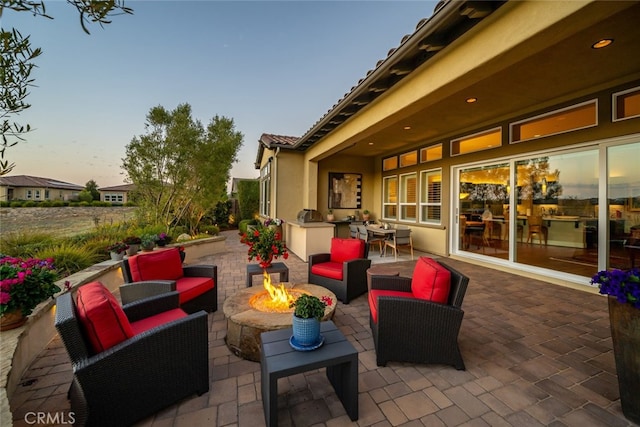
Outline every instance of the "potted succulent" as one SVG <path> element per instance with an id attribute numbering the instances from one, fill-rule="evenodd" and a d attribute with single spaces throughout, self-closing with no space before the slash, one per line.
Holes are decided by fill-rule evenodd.
<path id="1" fill-rule="evenodd" d="M 53 259 L 44 259 L 31 258 L 25 259 L 6 256 L 0 256 L 0 330 L 6 330 L 16 328 L 24 324 L 31 313 L 37 305 L 61 291 L 55 282 L 58 278 L 58 274 L 53 263 Z"/>
<path id="2" fill-rule="evenodd" d="M 324 315 L 326 307 L 332 305 L 332 299 L 326 295 L 320 298 L 313 295 L 303 294 L 290 304 L 290 308 L 294 308 L 292 323 L 293 335 L 291 340 L 291 344 L 294 349 L 303 349 L 311 347 L 319 347 L 322 343 L 322 338 L 320 334 L 320 322 Z"/>
<path id="3" fill-rule="evenodd" d="M 640 376 L 640 313 L 640 269 L 635 268 L 626 271 L 614 269 L 607 271 L 601 271 L 592 277 L 591 283 L 599 285 L 599 292 L 608 296 L 609 317 L 615 362 L 618 379 L 622 411 L 626 418 L 636 423 L 640 424 Z"/>
<path id="4" fill-rule="evenodd" d="M 363 211 L 363 221 L 369 221 L 370 219 L 370 211 L 366 209 L 364 210 Z"/>
<path id="5" fill-rule="evenodd" d="M 335 217 L 333 213 L 332 209 L 330 209 L 326 212 L 328 212 L 326 216 L 326 220 L 329 221 L 334 221 L 335 219 Z"/>
<path id="6" fill-rule="evenodd" d="M 136 254 L 140 248 L 141 240 L 139 237 L 135 236 L 129 236 L 122 241 L 130 247 L 127 250 L 127 254 L 131 256 Z"/>
<path id="7" fill-rule="evenodd" d="M 156 244 L 156 238 L 157 238 L 156 234 L 145 234 L 140 237 L 141 238 L 141 242 L 140 247 L 142 251 L 152 251 L 154 248 Z"/>
<path id="8" fill-rule="evenodd" d="M 116 242 L 106 248 L 107 250 L 110 254 L 112 260 L 122 260 L 124 256 L 125 253 L 129 247 L 127 244 L 121 241 L 122 242 Z"/>

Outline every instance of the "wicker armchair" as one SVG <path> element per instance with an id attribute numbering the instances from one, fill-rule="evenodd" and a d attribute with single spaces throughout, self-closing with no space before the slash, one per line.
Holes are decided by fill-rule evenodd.
<path id="1" fill-rule="evenodd" d="M 465 366 L 459 348 L 457 339 L 464 313 L 461 307 L 469 279 L 451 267 L 439 262 L 441 266 L 449 270 L 451 275 L 449 291 L 446 304 L 434 302 L 419 298 L 410 297 L 412 290 L 412 279 L 407 277 L 371 276 L 371 289 L 386 290 L 387 296 L 377 296 L 377 301 L 372 301 L 372 292 L 370 292 L 369 305 L 376 304 L 377 320 L 373 315 L 373 309 L 370 309 L 370 323 L 375 345 L 377 366 L 385 366 L 388 361 L 392 361 L 434 364 L 447 364 L 455 366 L 459 370 L 464 370 Z"/>
<path id="2" fill-rule="evenodd" d="M 194 313 L 200 310 L 204 310 L 208 312 L 213 312 L 217 310 L 218 300 L 217 265 L 199 265 L 183 266 L 174 259 L 180 255 L 177 248 L 160 251 L 155 251 L 148 254 L 144 253 L 130 257 L 121 261 L 121 266 L 124 282 L 120 289 L 121 301 L 126 304 L 155 295 L 160 295 L 167 292 L 176 291 L 180 294 L 180 307 L 188 313 Z M 143 259 L 147 260 L 156 257 L 158 267 L 154 267 L 152 263 L 146 263 L 147 268 L 139 268 L 138 275 L 142 275 L 142 280 L 135 280 L 136 275 L 132 273 L 131 263 L 137 263 L 137 268 Z M 196 290 L 193 286 L 200 286 L 189 279 L 183 281 L 183 278 L 200 278 L 204 280 L 213 279 L 213 288 L 207 288 L 201 292 Z M 168 270 L 175 270 L 179 271 L 164 277 L 163 272 Z M 167 268 L 170 263 L 175 268 Z M 169 254 L 171 258 L 167 261 Z"/>
<path id="3" fill-rule="evenodd" d="M 209 391 L 208 330 L 207 314 L 203 311 L 179 318 L 154 327 L 125 340 L 99 353 L 95 354 L 80 321 L 75 301 L 70 293 L 64 293 L 57 298 L 55 325 L 70 357 L 74 372 L 69 396 L 77 425 L 104 426 L 120 426 L 129 425 L 152 415 L 160 410 L 194 394 L 201 395 Z M 171 292 L 166 294 L 122 307 L 128 319 L 133 322 L 178 308 L 178 292 Z"/>
<path id="4" fill-rule="evenodd" d="M 363 239 L 350 239 L 332 238 L 331 247 L 331 253 L 313 254 L 309 256 L 308 269 L 308 283 L 320 285 L 325 287 L 334 293 L 339 300 L 346 304 L 352 299 L 368 291 L 366 272 L 371 265 L 371 260 L 367 259 L 369 246 Z"/>

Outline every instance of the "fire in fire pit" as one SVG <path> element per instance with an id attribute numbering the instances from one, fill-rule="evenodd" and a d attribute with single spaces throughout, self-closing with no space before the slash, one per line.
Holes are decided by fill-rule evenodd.
<path id="1" fill-rule="evenodd" d="M 273 287 L 267 273 L 265 277 L 265 289 L 257 286 L 239 290 L 237 293 L 226 298 L 223 307 L 224 313 L 227 320 L 227 334 L 225 341 L 228 347 L 234 354 L 247 360 L 260 361 L 260 333 L 285 328 L 290 328 L 292 324 L 293 310 L 289 308 L 289 304 L 303 294 L 309 294 L 321 298 L 330 298 L 336 302 L 336 295 L 322 286 L 307 284 L 296 284 L 288 283 Z M 333 318 L 337 304 L 327 306 L 322 320 L 328 320 Z M 275 304 L 271 301 L 272 294 L 283 300 Z"/>
<path id="2" fill-rule="evenodd" d="M 263 286 L 266 290 L 253 296 L 248 300 L 251 307 L 262 312 L 277 313 L 288 313 L 293 312 L 293 308 L 290 308 L 290 304 L 294 302 L 297 298 L 303 294 L 308 294 L 307 292 L 291 289 L 287 290 L 282 282 L 278 287 L 272 286 L 270 276 L 265 270 L 263 273 Z"/>

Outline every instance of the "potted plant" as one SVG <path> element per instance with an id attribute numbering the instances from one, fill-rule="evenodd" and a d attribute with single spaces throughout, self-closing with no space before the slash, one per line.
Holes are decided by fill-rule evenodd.
<path id="1" fill-rule="evenodd" d="M 326 212 L 328 212 L 326 218 L 327 221 L 334 221 L 335 219 L 335 217 L 333 213 L 332 209 L 330 209 Z"/>
<path id="2" fill-rule="evenodd" d="M 610 324 L 619 388 L 622 411 L 626 418 L 636 423 L 640 424 L 640 372 L 640 319 L 640 269 L 636 268 L 627 271 L 619 270 L 601 271 L 592 277 L 591 283 L 599 285 L 599 292 L 608 296 L 608 303 Z"/>
<path id="3" fill-rule="evenodd" d="M 127 250 L 127 254 L 131 256 L 136 254 L 140 248 L 141 240 L 139 237 L 135 236 L 129 236 L 122 241 L 130 247 Z"/>
<path id="4" fill-rule="evenodd" d="M 331 297 L 323 296 L 321 299 L 313 295 L 303 294 L 290 304 L 290 308 L 294 308 L 292 323 L 293 335 L 290 342 L 294 349 L 304 349 L 310 347 L 318 348 L 322 343 L 322 338 L 320 334 L 320 322 L 325 313 L 325 308 L 333 303 Z"/>
<path id="5" fill-rule="evenodd" d="M 363 221 L 369 221 L 370 219 L 370 211 L 366 209 L 364 210 L 363 211 Z"/>
<path id="6" fill-rule="evenodd" d="M 122 260 L 124 256 L 124 254 L 127 250 L 129 247 L 126 243 L 122 242 L 116 242 L 106 248 L 107 250 L 110 254 L 112 260 Z"/>
<path id="7" fill-rule="evenodd" d="M 52 259 L 42 259 L 32 258 L 24 259 L 5 256 L 0 258 L 0 330 L 12 329 L 23 325 L 36 306 L 51 297 L 62 290 L 54 283 L 59 278 Z"/>
<path id="8" fill-rule="evenodd" d="M 157 236 L 154 234 L 145 234 L 141 236 L 141 247 L 142 251 L 152 251 L 154 248 L 156 244 L 156 240 Z"/>
<path id="9" fill-rule="evenodd" d="M 264 228 L 256 228 L 241 235 L 241 242 L 249 245 L 248 254 L 248 260 L 251 261 L 255 258 L 260 262 L 260 266 L 264 268 L 268 268 L 273 260 L 281 256 L 286 260 L 289 255 L 286 245 L 282 240 L 281 234 L 274 229 L 268 227 Z"/>
<path id="10" fill-rule="evenodd" d="M 173 238 L 164 232 L 159 234 L 156 237 L 156 243 L 159 247 L 163 247 L 167 244 L 171 242 L 172 239 Z"/>

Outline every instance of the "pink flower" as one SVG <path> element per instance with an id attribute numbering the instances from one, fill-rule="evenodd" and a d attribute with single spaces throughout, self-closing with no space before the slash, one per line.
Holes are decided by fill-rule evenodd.
<path id="1" fill-rule="evenodd" d="M 6 292 L 0 292 L 0 304 L 4 304 L 8 303 L 11 299 L 10 294 Z"/>

